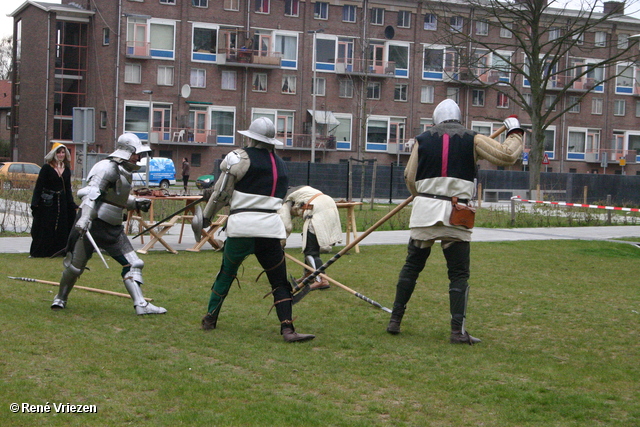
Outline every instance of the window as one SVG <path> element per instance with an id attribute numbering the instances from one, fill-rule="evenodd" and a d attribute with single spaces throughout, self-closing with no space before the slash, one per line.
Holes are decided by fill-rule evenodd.
<path id="1" fill-rule="evenodd" d="M 158 66 L 157 84 L 161 86 L 173 86 L 174 76 L 174 66 Z"/>
<path id="2" fill-rule="evenodd" d="M 424 70 L 426 71 L 443 72 L 444 50 L 442 49 L 431 49 L 427 48 L 424 52 Z"/>
<path id="3" fill-rule="evenodd" d="M 124 132 L 141 133 L 147 133 L 149 126 L 149 106 L 148 102 L 125 102 L 124 123 Z"/>
<path id="4" fill-rule="evenodd" d="M 616 65 L 616 73 L 617 75 L 615 81 L 616 86 L 615 89 L 616 93 L 627 94 L 633 93 L 634 87 L 634 69 L 631 63 L 621 63 Z"/>
<path id="5" fill-rule="evenodd" d="M 635 115 L 636 117 L 640 117 L 640 101 L 636 101 Z"/>
<path id="6" fill-rule="evenodd" d="M 595 115 L 601 115 L 603 110 L 603 99 L 601 98 L 593 98 L 592 101 L 592 111 L 591 113 Z"/>
<path id="7" fill-rule="evenodd" d="M 485 103 L 485 91 L 480 89 L 474 89 L 472 92 L 472 106 L 480 107 L 484 107 Z"/>
<path id="8" fill-rule="evenodd" d="M 348 79 L 340 79 L 339 82 L 339 97 L 344 98 L 353 98 L 353 84 L 352 80 Z"/>
<path id="9" fill-rule="evenodd" d="M 276 34 L 275 41 L 274 52 L 281 54 L 281 67 L 286 68 L 297 68 L 298 40 L 296 36 L 288 35 Z"/>
<path id="10" fill-rule="evenodd" d="M 124 79 L 125 83 L 130 83 L 137 84 L 141 83 L 141 65 L 139 64 L 125 63 L 125 75 Z"/>
<path id="11" fill-rule="evenodd" d="M 159 0 L 160 4 L 176 5 L 174 4 L 176 4 L 176 0 Z"/>
<path id="12" fill-rule="evenodd" d="M 618 48 L 621 49 L 627 49 L 628 47 L 629 35 L 627 34 L 618 34 Z"/>
<path id="13" fill-rule="evenodd" d="M 509 106 L 509 98 L 503 93 L 498 91 L 497 96 L 497 107 L 500 108 L 508 108 Z"/>
<path id="14" fill-rule="evenodd" d="M 224 0 L 224 6 L 223 4 L 224 10 L 228 10 L 237 11 L 239 10 L 239 4 L 240 0 Z"/>
<path id="15" fill-rule="evenodd" d="M 406 102 L 408 99 L 408 84 L 397 84 L 395 85 L 394 94 L 394 101 L 401 101 Z"/>
<path id="16" fill-rule="evenodd" d="M 594 42 L 596 47 L 605 47 L 606 45 L 606 38 L 607 34 L 605 32 L 599 31 L 595 33 L 595 42 Z"/>
<path id="17" fill-rule="evenodd" d="M 545 95 L 545 107 L 547 110 L 556 111 L 556 104 L 557 96 L 555 95 Z"/>
<path id="18" fill-rule="evenodd" d="M 355 5 L 344 5 L 343 8 L 342 21 L 345 22 L 355 23 L 356 21 L 356 10 L 357 10 Z"/>
<path id="19" fill-rule="evenodd" d="M 600 149 L 600 131 L 596 129 L 576 128 L 570 127 L 568 133 L 568 153 L 577 153 L 594 152 Z M 577 159 L 582 160 L 582 157 Z"/>
<path id="20" fill-rule="evenodd" d="M 378 100 L 380 99 L 380 90 L 381 86 L 379 82 L 369 82 L 367 86 L 367 99 L 371 99 Z"/>
<path id="21" fill-rule="evenodd" d="M 488 21 L 483 20 L 479 20 L 475 22 L 475 31 L 476 35 L 480 35 L 487 36 L 489 33 L 489 25 Z"/>
<path id="22" fill-rule="evenodd" d="M 333 133 L 336 138 L 336 148 L 340 150 L 351 150 L 351 136 L 352 118 L 350 114 L 344 114 L 334 113 L 335 117 L 340 123 L 333 131 Z"/>
<path id="23" fill-rule="evenodd" d="M 149 57 L 148 29 L 148 24 L 147 19 L 128 17 L 127 20 L 127 28 L 126 43 L 127 47 L 126 51 L 126 55 L 131 56 L 136 56 Z"/>
<path id="24" fill-rule="evenodd" d="M 219 144 L 227 144 L 231 145 L 234 144 L 234 138 L 235 110 L 230 110 L 221 109 L 217 110 L 212 110 L 210 117 L 211 129 L 215 131 L 216 137 L 216 142 Z"/>
<path id="25" fill-rule="evenodd" d="M 452 16 L 449 21 L 450 23 L 450 30 L 454 32 L 462 32 L 464 21 L 462 17 L 460 16 Z"/>
<path id="26" fill-rule="evenodd" d="M 175 28 L 173 24 L 155 23 L 150 23 L 150 42 L 151 56 L 153 57 L 165 59 L 174 59 L 174 53 L 175 45 L 174 40 Z"/>
<path id="27" fill-rule="evenodd" d="M 254 11 L 257 13 L 261 13 L 268 14 L 270 11 L 270 0 L 255 0 L 255 4 Z"/>
<path id="28" fill-rule="evenodd" d="M 237 86 L 237 76 L 236 71 L 227 71 L 223 70 L 221 74 L 221 89 L 226 90 L 236 90 Z"/>
<path id="29" fill-rule="evenodd" d="M 192 88 L 206 88 L 206 69 L 192 68 L 190 74 L 190 84 Z"/>
<path id="30" fill-rule="evenodd" d="M 326 79 L 324 78 L 316 78 L 314 83 L 315 83 L 312 88 L 312 95 L 314 94 L 317 96 L 325 96 L 326 92 Z"/>
<path id="31" fill-rule="evenodd" d="M 282 86 L 282 93 L 287 94 L 296 94 L 296 92 L 297 76 L 293 75 L 283 75 Z"/>
<path id="32" fill-rule="evenodd" d="M 409 47 L 393 44 L 388 44 L 388 60 L 390 64 L 394 64 L 396 72 L 400 70 L 406 70 L 407 74 L 403 74 L 408 76 L 408 71 L 409 65 L 408 66 L 409 56 Z"/>
<path id="33" fill-rule="evenodd" d="M 316 2 L 314 6 L 314 19 L 318 19 L 327 20 L 328 18 L 329 4 L 326 2 Z"/>
<path id="34" fill-rule="evenodd" d="M 103 129 L 107 127 L 108 120 L 107 119 L 107 112 L 105 111 L 100 111 L 100 128 L 104 128 Z M 9 129 L 9 127 L 6 128 Z M 9 122 L 8 120 L 7 122 Z"/>
<path id="35" fill-rule="evenodd" d="M 199 153 L 192 153 L 191 156 L 191 163 L 190 161 L 191 166 L 196 167 L 200 167 L 201 165 L 201 154 Z"/>
<path id="36" fill-rule="evenodd" d="M 560 28 L 554 27 L 548 29 L 549 42 L 555 40 L 559 38 L 561 33 Z"/>
<path id="37" fill-rule="evenodd" d="M 295 17 L 299 16 L 299 0 L 285 0 L 285 16 L 288 16 Z"/>
<path id="38" fill-rule="evenodd" d="M 451 99 L 457 103 L 459 104 L 459 99 L 460 89 L 458 88 L 454 88 L 448 87 L 446 93 L 446 97 L 447 99 Z"/>
<path id="39" fill-rule="evenodd" d="M 110 43 L 110 29 L 108 28 L 103 28 L 102 35 L 103 33 L 102 41 L 102 45 L 104 46 L 108 46 Z"/>
<path id="40" fill-rule="evenodd" d="M 400 28 L 410 28 L 411 24 L 411 12 L 407 11 L 399 11 L 398 14 L 397 22 L 397 26 Z"/>
<path id="41" fill-rule="evenodd" d="M 217 29 L 197 27 L 193 27 L 192 54 L 192 61 L 208 62 L 212 62 L 214 58 L 211 54 L 215 54 L 217 51 Z"/>
<path id="42" fill-rule="evenodd" d="M 375 7 L 371 9 L 370 19 L 370 23 L 374 25 L 383 25 L 384 23 L 384 9 L 382 8 L 375 8 Z"/>
<path id="43" fill-rule="evenodd" d="M 528 93 L 524 93 L 526 94 L 523 94 L 524 101 L 527 106 L 531 107 L 532 103 L 532 94 Z"/>
<path id="44" fill-rule="evenodd" d="M 434 103 L 434 99 L 435 87 L 430 85 L 426 85 L 421 87 L 421 103 Z"/>
<path id="45" fill-rule="evenodd" d="M 513 26 L 513 23 L 509 22 L 510 23 L 504 23 L 502 27 L 500 29 L 500 37 L 503 38 L 512 38 L 512 32 L 511 30 Z"/>
<path id="46" fill-rule="evenodd" d="M 266 92 L 267 90 L 267 74 L 263 73 L 254 73 L 253 76 L 252 90 L 256 92 Z"/>
<path id="47" fill-rule="evenodd" d="M 192 0 L 192 6 L 206 8 L 208 7 L 208 0 Z"/>
<path id="48" fill-rule="evenodd" d="M 570 113 L 580 113 L 580 97 L 574 96 L 569 96 L 568 99 L 569 104 L 571 105 L 568 111 Z"/>
<path id="49" fill-rule="evenodd" d="M 573 40 L 575 40 L 577 45 L 582 46 L 584 43 L 584 33 L 582 32 L 578 34 L 574 34 L 572 37 Z"/>
<path id="50" fill-rule="evenodd" d="M 434 31 L 437 30 L 437 17 L 435 14 L 427 13 L 424 18 L 424 30 Z"/>
<path id="51" fill-rule="evenodd" d="M 625 114 L 625 108 L 626 104 L 625 100 L 614 100 L 614 108 L 613 115 L 616 116 L 624 116 Z"/>

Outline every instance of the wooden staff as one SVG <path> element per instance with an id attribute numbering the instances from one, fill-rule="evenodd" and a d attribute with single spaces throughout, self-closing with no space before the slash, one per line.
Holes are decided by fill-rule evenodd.
<path id="1" fill-rule="evenodd" d="M 325 279 L 343 289 L 355 296 L 391 314 L 391 309 L 383 306 L 377 302 L 359 293 L 337 281 L 322 273 L 318 275 Z M 313 268 L 292 256 L 286 253 L 284 254 L 287 258 L 300 265 L 311 272 L 315 271 Z"/>
<path id="2" fill-rule="evenodd" d="M 74 288 L 99 293 L 116 296 L 127 298 L 131 298 L 130 295 L 122 293 L 116 292 L 100 289 L 75 285 Z M 20 277 L 6 276 L 11 279 L 24 281 L 31 282 L 35 282 L 53 285 L 54 286 L 59 286 L 59 283 L 55 282 L 42 280 L 38 279 L 24 277 Z M 153 301 L 153 298 L 143 298 L 147 301 Z"/>

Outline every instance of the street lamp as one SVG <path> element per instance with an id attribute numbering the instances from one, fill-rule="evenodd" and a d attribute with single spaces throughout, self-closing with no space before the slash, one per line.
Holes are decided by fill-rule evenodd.
<path id="1" fill-rule="evenodd" d="M 308 33 L 313 34 L 312 55 L 313 78 L 312 85 L 312 125 L 311 148 L 311 163 L 315 163 L 315 156 L 316 134 L 316 94 L 317 90 L 316 73 L 316 33 L 323 33 L 325 29 L 321 29 L 313 30 L 308 31 Z"/>
<path id="2" fill-rule="evenodd" d="M 143 90 L 142 93 L 148 95 L 149 95 L 149 103 L 148 126 L 148 135 L 147 139 L 150 147 L 151 141 L 152 123 L 153 115 L 152 104 L 152 100 L 153 90 Z M 146 187 L 149 188 L 150 170 L 149 172 L 150 166 L 149 157 L 147 154 L 146 169 Z"/>

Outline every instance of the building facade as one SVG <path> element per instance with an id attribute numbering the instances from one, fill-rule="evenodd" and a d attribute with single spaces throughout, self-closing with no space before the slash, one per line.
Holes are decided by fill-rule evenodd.
<path id="1" fill-rule="evenodd" d="M 504 26 L 473 19 L 470 5 L 462 3 L 439 13 L 426 1 L 380 0 L 88 0 L 64 1 L 61 5 L 28 0 L 14 12 L 14 53 L 12 146 L 15 160 L 40 162 L 53 141 L 71 145 L 76 176 L 81 174 L 83 143 L 73 140 L 73 108 L 89 109 L 94 118 L 95 142 L 88 143 L 88 151 L 110 153 L 119 134 L 130 131 L 151 143 L 154 156 L 191 160 L 193 176 L 212 172 L 213 162 L 244 142 L 236 130 L 246 129 L 255 117 L 271 117 L 285 146 L 279 154 L 288 161 L 336 163 L 350 159 L 373 159 L 386 164 L 406 161 L 415 136 L 431 125 L 434 106 L 447 97 L 455 99 L 462 109 L 464 125 L 488 135 L 499 127 L 504 117 L 517 113 L 525 127 L 531 125 L 521 109 L 505 97 L 499 83 L 512 78 L 525 92 L 531 83 L 497 66 L 483 72 L 479 66 L 463 66 L 444 36 L 455 29 L 483 40 L 507 41 L 510 33 Z M 580 97 L 580 103 L 545 130 L 545 170 L 557 172 L 637 174 L 640 149 L 640 87 L 636 81 L 637 66 L 621 69 L 621 77 L 599 85 L 598 75 L 581 77 L 563 97 Z M 640 31 L 640 21 L 620 13 L 606 26 L 584 33 L 584 43 L 614 48 Z M 564 82 L 561 75 L 546 89 L 550 98 Z M 478 63 L 492 62 L 491 55 L 477 56 Z M 511 167 L 515 170 L 526 168 L 526 160 Z M 577 60 L 578 55 L 567 54 L 567 61 Z"/>

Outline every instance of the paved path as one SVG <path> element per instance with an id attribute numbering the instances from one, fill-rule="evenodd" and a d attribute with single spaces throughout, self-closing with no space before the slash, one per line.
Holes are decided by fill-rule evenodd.
<path id="1" fill-rule="evenodd" d="M 640 237 L 640 226 L 600 226 L 598 227 L 566 227 L 544 228 L 519 228 L 507 229 L 475 228 L 473 234 L 473 242 L 486 242 L 532 240 L 612 240 L 616 241 L 636 236 Z M 406 244 L 409 240 L 409 230 L 399 230 L 397 231 L 387 231 L 373 232 L 362 241 L 359 245 Z M 165 235 L 166 242 L 180 252 L 195 245 L 195 241 L 189 225 L 185 225 L 182 243 L 178 243 L 180 226 L 176 226 Z M 31 237 L 7 237 L 0 239 L 0 253 L 28 253 L 31 242 Z M 291 235 L 287 241 L 287 248 L 301 248 L 301 235 L 296 233 Z M 139 249 L 143 246 L 139 237 L 133 241 L 134 248 Z M 151 250 L 164 250 L 163 246 L 159 243 Z M 212 250 L 211 246 L 207 244 L 202 250 Z M 216 237 L 224 241 L 224 234 Z M 343 236 L 343 244 L 336 247 L 343 247 L 346 240 Z M 148 242 L 147 237 L 144 242 Z"/>

